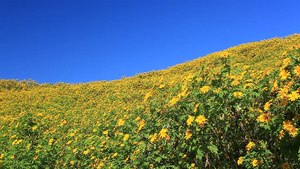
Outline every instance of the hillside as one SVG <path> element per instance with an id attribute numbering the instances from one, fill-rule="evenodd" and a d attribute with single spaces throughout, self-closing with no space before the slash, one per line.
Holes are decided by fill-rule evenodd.
<path id="1" fill-rule="evenodd" d="M 0 80 L 0 168 L 17 168 L 21 166 L 25 168 L 87 168 L 205 168 L 264 168 L 285 167 L 295 168 L 299 167 L 300 152 L 299 148 L 300 144 L 298 132 L 299 124 L 300 94 L 300 59 L 299 55 L 300 35 L 296 34 L 283 38 L 277 38 L 244 44 L 205 56 L 192 61 L 174 66 L 164 70 L 148 72 L 131 77 L 109 82 L 105 81 L 75 84 L 60 83 L 54 84 L 39 84 L 33 81 Z"/>

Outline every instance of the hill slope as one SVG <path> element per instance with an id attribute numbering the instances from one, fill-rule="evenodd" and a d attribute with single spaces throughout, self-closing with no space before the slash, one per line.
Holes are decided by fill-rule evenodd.
<path id="1" fill-rule="evenodd" d="M 0 166 L 15 168 L 19 166 L 30 167 L 69 167 L 82 168 L 86 167 L 123 168 L 129 167 L 146 168 L 150 167 L 197 168 L 209 167 L 213 168 L 254 167 L 258 165 L 262 168 L 277 167 L 281 165 L 296 167 L 300 164 L 298 160 L 299 140 L 298 130 L 299 126 L 299 76 L 300 72 L 299 63 L 299 51 L 300 35 L 296 34 L 285 38 L 278 38 L 245 44 L 208 55 L 190 62 L 177 65 L 165 70 L 146 73 L 123 79 L 109 82 L 104 81 L 79 84 L 38 84 L 32 81 L 0 80 L 0 87 L 0 144 Z"/>

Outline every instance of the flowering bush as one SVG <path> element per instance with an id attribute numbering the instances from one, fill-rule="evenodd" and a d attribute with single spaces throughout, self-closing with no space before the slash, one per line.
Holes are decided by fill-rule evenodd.
<path id="1" fill-rule="evenodd" d="M 31 81 L 0 80 L 0 168 L 153 168 L 298 168 L 300 156 L 299 115 L 300 103 L 300 46 L 285 47 L 286 44 L 300 42 L 300 36 L 295 35 L 285 39 L 287 43 L 279 43 L 283 39 L 275 39 L 236 47 L 210 55 L 199 60 L 176 66 L 167 70 L 138 75 L 134 77 L 111 82 L 95 82 L 83 84 L 41 84 Z M 267 60 L 268 50 L 272 55 Z M 252 56 L 255 54 L 263 57 Z"/>

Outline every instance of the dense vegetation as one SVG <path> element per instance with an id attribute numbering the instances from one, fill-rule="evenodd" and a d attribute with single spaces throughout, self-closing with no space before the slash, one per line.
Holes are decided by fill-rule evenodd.
<path id="1" fill-rule="evenodd" d="M 296 34 L 285 38 L 278 38 L 240 45 L 223 51 L 214 53 L 187 63 L 177 65 L 168 69 L 141 74 L 129 78 L 108 82 L 104 81 L 79 84 L 68 84 L 64 83 L 50 84 L 39 84 L 31 80 L 18 81 L 0 79 L 0 168 L 161 168 L 300 168 L 300 137 L 298 133 L 300 125 L 300 35 Z"/>

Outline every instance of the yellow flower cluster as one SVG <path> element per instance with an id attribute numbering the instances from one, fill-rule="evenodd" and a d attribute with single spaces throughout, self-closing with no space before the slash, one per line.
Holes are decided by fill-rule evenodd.
<path id="1" fill-rule="evenodd" d="M 138 128 L 139 126 L 138 131 L 142 131 L 141 130 L 145 125 L 145 120 L 141 120 L 138 124 Z"/>
<path id="2" fill-rule="evenodd" d="M 212 88 L 209 86 L 204 86 L 200 88 L 200 91 L 204 93 L 206 93 Z"/>
<path id="3" fill-rule="evenodd" d="M 270 112 L 266 113 L 263 113 L 259 116 L 257 117 L 257 121 L 262 122 L 269 123 L 271 120 L 270 116 Z"/>
<path id="4" fill-rule="evenodd" d="M 251 141 L 247 144 L 246 149 L 249 151 L 254 145 L 255 147 L 255 143 Z"/>
<path id="5" fill-rule="evenodd" d="M 20 144 L 23 140 L 21 138 L 20 140 L 16 140 L 12 142 L 12 145 L 16 145 Z"/>
<path id="6" fill-rule="evenodd" d="M 195 120 L 198 124 L 199 125 L 202 127 L 203 127 L 207 120 L 204 115 L 199 115 L 201 116 L 198 116 Z"/>
<path id="7" fill-rule="evenodd" d="M 166 138 L 164 139 L 169 140 L 170 138 L 170 137 L 167 132 L 168 132 L 168 129 L 161 129 L 161 131 L 159 133 L 160 138 Z"/>
<path id="8" fill-rule="evenodd" d="M 196 118 L 193 116 L 189 115 L 187 120 L 186 123 L 189 127 L 190 126 L 194 120 Z"/>
<path id="9" fill-rule="evenodd" d="M 233 94 L 236 98 L 240 98 L 244 96 L 245 95 L 241 92 L 234 92 Z"/>
<path id="10" fill-rule="evenodd" d="M 192 134 L 190 131 L 190 130 L 189 128 L 186 132 L 185 140 L 186 138 L 187 140 L 191 138 Z"/>
<path id="11" fill-rule="evenodd" d="M 294 126 L 295 125 L 290 122 L 292 121 L 284 121 L 283 124 L 284 131 L 285 129 L 292 137 L 296 137 L 298 133 L 298 131 L 299 129 Z"/>

